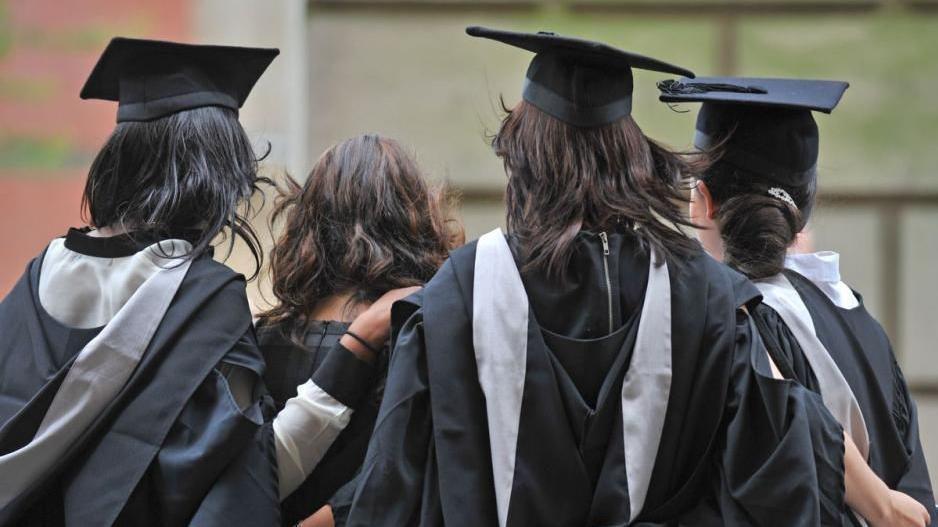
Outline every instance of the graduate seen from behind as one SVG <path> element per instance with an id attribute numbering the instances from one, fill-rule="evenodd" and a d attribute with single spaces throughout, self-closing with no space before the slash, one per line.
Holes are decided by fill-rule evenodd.
<path id="1" fill-rule="evenodd" d="M 279 521 L 278 479 L 274 445 L 292 440 L 271 426 L 273 406 L 263 387 L 264 361 L 256 342 L 243 276 L 213 260 L 212 240 L 241 238 L 259 261 L 259 242 L 242 214 L 258 187 L 257 158 L 238 119 L 238 110 L 278 50 L 198 45 L 116 38 L 107 47 L 82 90 L 81 97 L 118 101 L 117 125 L 92 164 L 83 197 L 92 225 L 55 240 L 34 260 L 0 307 L 0 458 L 0 525 L 272 525 Z M 388 308 L 383 315 L 370 312 L 360 333 L 380 344 L 387 336 Z M 304 417 L 309 430 L 327 421 L 319 396 Z M 359 360 L 342 348 L 333 360 L 347 363 Z"/>
<path id="2" fill-rule="evenodd" d="M 371 365 L 345 370 L 330 368 L 327 354 L 350 329 L 350 321 L 390 290 L 412 291 L 430 279 L 447 257 L 450 249 L 463 243 L 461 227 L 449 218 L 449 204 L 443 188 L 434 188 L 425 181 L 411 155 L 397 141 L 376 135 L 362 135 L 333 146 L 320 157 L 302 187 L 290 179 L 272 219 L 283 230 L 271 253 L 272 290 L 280 303 L 260 317 L 257 324 L 260 348 L 267 361 L 266 383 L 278 407 L 288 406 L 280 415 L 289 412 L 299 383 L 311 376 L 337 387 L 333 417 L 321 432 L 297 430 L 297 453 L 277 451 L 281 469 L 282 522 L 290 526 L 323 508 L 302 525 L 342 525 L 350 504 L 354 482 L 336 494 L 359 471 L 378 411 L 388 361 L 383 341 L 375 346 L 376 359 Z M 304 459 L 288 476 L 283 468 L 294 459 Z"/>
<path id="3" fill-rule="evenodd" d="M 763 301 L 752 314 L 778 372 L 821 394 L 832 415 L 837 418 L 853 441 L 848 441 L 847 496 L 853 510 L 874 525 L 933 525 L 935 502 L 920 441 L 916 409 L 885 332 L 863 305 L 862 298 L 841 281 L 837 253 L 786 254 L 811 217 L 816 201 L 819 131 L 811 111 L 832 112 L 848 85 L 842 82 L 752 78 L 705 78 L 663 82 L 661 100 L 668 102 L 703 102 L 696 123 L 695 145 L 715 160 L 696 185 L 690 210 L 693 222 L 704 227 L 698 237 L 710 253 L 750 277 L 763 295 Z M 849 514 L 847 524 L 859 524 L 857 516 Z"/>
<path id="4" fill-rule="evenodd" d="M 598 43 L 546 33 L 526 34 L 472 27 L 467 32 L 534 52 L 521 102 L 509 110 L 492 142 L 507 171 L 507 236 L 498 229 L 456 251 L 421 292 L 397 304 L 393 319 L 395 337 L 385 392 L 348 521 L 353 526 L 596 526 L 640 524 L 737 525 L 819 525 L 821 503 L 838 499 L 843 487 L 841 465 L 816 463 L 812 451 L 826 449 L 823 459 L 842 462 L 843 436 L 835 421 L 814 418 L 825 411 L 819 397 L 789 381 L 773 379 L 766 355 L 743 307 L 754 304 L 760 294 L 743 276 L 716 262 L 675 226 L 684 223 L 681 180 L 699 168 L 645 136 L 631 116 L 632 68 L 687 74 L 687 70 Z"/>

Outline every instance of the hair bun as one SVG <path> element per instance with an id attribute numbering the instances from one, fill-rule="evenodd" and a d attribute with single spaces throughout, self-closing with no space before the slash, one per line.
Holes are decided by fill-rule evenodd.
<path id="1" fill-rule="evenodd" d="M 784 269 L 784 260 L 788 247 L 794 243 L 797 235 L 804 227 L 802 216 L 792 198 L 782 189 L 773 186 L 766 194 L 741 194 L 728 199 L 720 206 L 718 214 L 724 246 L 724 261 L 751 278 L 763 278 L 776 275 Z M 784 193 L 784 197 L 775 194 L 772 190 L 778 190 Z"/>

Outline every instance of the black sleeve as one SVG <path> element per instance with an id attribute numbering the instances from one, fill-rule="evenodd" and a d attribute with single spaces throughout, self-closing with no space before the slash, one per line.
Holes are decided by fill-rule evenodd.
<path id="1" fill-rule="evenodd" d="M 344 485 L 329 499 L 328 504 L 332 510 L 333 522 L 333 527 L 346 527 L 348 524 L 348 518 L 355 493 L 359 485 L 360 473 Z"/>
<path id="2" fill-rule="evenodd" d="M 718 478 L 717 503 L 723 523 L 727 525 L 824 525 L 839 524 L 844 510 L 844 449 L 842 428 L 826 410 L 819 396 L 792 381 L 773 378 L 759 334 L 746 315 L 740 312 L 737 318 L 737 344 L 733 370 L 725 441 L 717 467 Z"/>
<path id="3" fill-rule="evenodd" d="M 910 395 L 906 382 L 900 368 L 894 358 L 893 363 L 894 367 L 895 397 L 893 411 L 893 417 L 898 431 L 904 439 L 906 450 L 910 457 L 909 465 L 894 489 L 907 494 L 923 504 L 929 512 L 932 520 L 931 525 L 938 525 L 938 510 L 936 510 L 935 500 L 928 469 L 921 444 L 916 406 Z"/>
<path id="4" fill-rule="evenodd" d="M 377 371 L 376 367 L 360 359 L 338 341 L 334 347 L 330 349 L 322 364 L 313 374 L 312 381 L 334 398 L 349 408 L 356 408 L 372 390 Z"/>
<path id="5" fill-rule="evenodd" d="M 416 312 L 407 322 L 396 336 L 391 357 L 384 396 L 375 427 L 358 481 L 347 525 L 369 527 L 413 525 L 421 513 L 425 476 L 428 470 L 428 456 L 432 443 L 428 382 L 421 312 Z"/>
<path id="6" fill-rule="evenodd" d="M 768 353 L 785 379 L 795 380 L 801 385 L 814 392 L 820 393 L 818 382 L 798 342 L 778 313 L 770 307 L 764 304 L 760 304 L 751 310 L 751 318 Z"/>
<path id="7" fill-rule="evenodd" d="M 145 509 L 163 525 L 186 525 L 207 526 L 241 524 L 270 524 L 278 521 L 279 505 L 276 470 L 274 465 L 273 434 L 270 419 L 273 412 L 272 401 L 257 389 L 248 407 L 239 407 L 232 395 L 228 380 L 222 373 L 230 367 L 251 371 L 256 375 L 262 368 L 262 359 L 252 335 L 244 334 L 198 387 L 172 426 L 143 482 L 135 491 L 142 497 L 149 496 L 150 504 Z"/>

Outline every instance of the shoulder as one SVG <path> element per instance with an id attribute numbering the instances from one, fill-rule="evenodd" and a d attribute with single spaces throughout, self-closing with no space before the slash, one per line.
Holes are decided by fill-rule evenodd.
<path id="1" fill-rule="evenodd" d="M 205 293 L 220 294 L 226 298 L 239 297 L 247 301 L 245 276 L 204 254 L 195 258 L 192 262 L 183 285 L 189 285 Z"/>
<path id="2" fill-rule="evenodd" d="M 420 298 L 424 299 L 442 291 L 448 291 L 452 293 L 454 288 L 464 296 L 471 293 L 474 274 L 476 252 L 478 240 L 474 240 L 453 251 L 421 293 Z"/>
<path id="3" fill-rule="evenodd" d="M 280 346 L 292 344 L 288 336 L 288 332 L 283 322 L 272 322 L 264 318 L 259 318 L 255 323 L 255 330 L 257 337 L 258 343 L 261 347 Z"/>
<path id="4" fill-rule="evenodd" d="M 470 270 L 474 268 L 476 252 L 478 244 L 478 239 L 471 241 L 459 248 L 451 252 L 450 256 L 444 264 L 443 268 L 449 266 L 452 272 L 458 269 L 461 271 Z"/>
<path id="5" fill-rule="evenodd" d="M 683 288 L 696 295 L 705 295 L 709 298 L 723 298 L 732 299 L 734 307 L 747 306 L 754 306 L 761 296 L 759 291 L 748 278 L 725 264 L 717 261 L 702 249 L 696 249 L 676 267 L 672 282 L 678 282 Z"/>
<path id="6" fill-rule="evenodd" d="M 188 275 L 215 281 L 229 282 L 236 281 L 245 282 L 244 276 L 222 263 L 206 255 L 195 257 L 190 266 Z"/>
<path id="7" fill-rule="evenodd" d="M 775 309 L 763 303 L 760 303 L 750 308 L 749 313 L 763 341 L 770 352 L 777 350 L 788 351 L 790 356 L 790 348 L 800 348 L 796 339 L 784 321 Z M 787 357 L 790 363 L 791 356 Z"/>
<path id="8" fill-rule="evenodd" d="M 170 309 L 189 317 L 198 317 L 200 325 L 212 320 L 229 319 L 241 326 L 246 322 L 248 326 L 253 326 L 251 313 L 246 291 L 246 281 L 244 276 L 207 256 L 203 256 L 193 259 L 185 277 L 177 292 Z"/>
<path id="9" fill-rule="evenodd" d="M 395 303 L 392 307 L 391 321 L 392 325 L 392 339 L 397 333 L 422 326 L 428 309 L 438 314 L 441 310 L 446 312 L 446 318 L 455 319 L 458 312 L 471 313 L 472 292 L 477 239 L 451 252 L 449 257 L 426 285 L 419 291 Z M 461 309 L 455 313 L 453 309 Z"/>

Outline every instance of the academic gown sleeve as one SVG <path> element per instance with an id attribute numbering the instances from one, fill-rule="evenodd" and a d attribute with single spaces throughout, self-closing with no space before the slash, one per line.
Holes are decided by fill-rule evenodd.
<path id="1" fill-rule="evenodd" d="M 436 492 L 425 492 L 425 488 L 435 480 L 431 415 L 422 315 L 419 310 L 410 316 L 401 328 L 394 341 L 384 396 L 362 470 L 357 479 L 357 485 L 346 525 L 359 527 L 372 526 L 411 526 L 433 524 L 429 517 L 439 511 L 439 507 L 423 502 L 428 499 L 435 499 Z"/>
<path id="2" fill-rule="evenodd" d="M 893 373 L 894 393 L 892 415 L 896 428 L 901 436 L 910 459 L 909 463 L 899 480 L 893 485 L 894 489 L 907 494 L 923 504 L 930 513 L 933 525 L 938 525 L 938 511 L 935 507 L 935 502 L 928 470 L 920 440 L 916 406 L 910 395 L 905 379 L 897 362 L 893 358 Z M 766 305 L 759 305 L 753 312 L 753 319 L 769 353 L 784 377 L 793 379 L 814 393 L 820 393 L 820 387 L 797 341 L 778 313 Z"/>
<path id="3" fill-rule="evenodd" d="M 359 472 L 355 477 L 339 488 L 333 496 L 327 501 L 332 511 L 334 527 L 346 527 L 352 503 L 354 499 L 355 492 L 359 485 L 361 473 Z"/>
<path id="4" fill-rule="evenodd" d="M 920 439 L 916 404 L 911 397 L 903 375 L 898 365 L 894 359 L 894 378 L 896 394 L 894 402 L 893 415 L 897 427 L 904 440 L 905 446 L 910 458 L 909 465 L 897 483 L 895 489 L 907 494 L 923 504 L 930 513 L 932 526 L 938 525 L 938 510 L 935 505 L 935 499 L 927 466 Z"/>
<path id="5" fill-rule="evenodd" d="M 170 526 L 179 525 L 211 526 L 232 525 L 274 525 L 279 523 L 279 505 L 272 428 L 270 422 L 273 405 L 260 386 L 253 386 L 248 404 L 240 404 L 226 374 L 233 370 L 248 372 L 255 379 L 260 378 L 264 364 L 251 332 L 244 335 L 200 385 L 184 407 L 164 440 L 156 457 L 122 513 L 117 524 L 134 524 L 142 521 Z"/>
<path id="6" fill-rule="evenodd" d="M 770 307 L 764 304 L 760 304 L 752 310 L 752 319 L 768 353 L 784 378 L 795 380 L 802 386 L 815 393 L 820 393 L 820 387 L 806 357 L 796 339 L 778 313 Z"/>
<path id="7" fill-rule="evenodd" d="M 748 316 L 741 310 L 737 316 L 737 344 L 733 367 L 725 440 L 717 465 L 717 505 L 721 523 L 727 525 L 841 525 L 844 508 L 844 449 L 842 428 L 827 411 L 819 397 L 793 381 L 773 378 L 760 336 Z"/>

